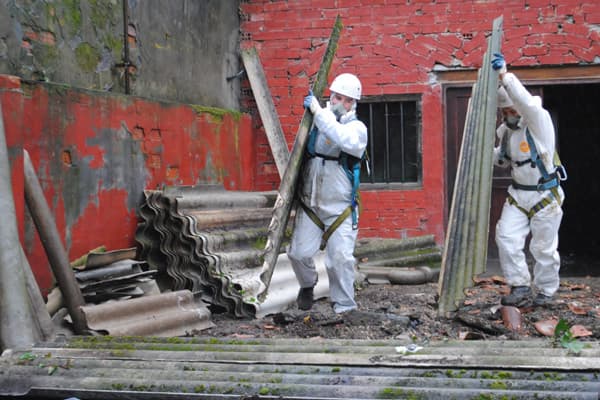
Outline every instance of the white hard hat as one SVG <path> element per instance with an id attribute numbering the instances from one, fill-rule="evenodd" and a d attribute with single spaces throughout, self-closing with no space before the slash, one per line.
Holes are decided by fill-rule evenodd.
<path id="1" fill-rule="evenodd" d="M 513 107 L 513 103 L 508 94 L 504 88 L 504 87 L 500 86 L 498 89 L 498 108 L 500 108 Z"/>
<path id="2" fill-rule="evenodd" d="M 333 92 L 343 95 L 347 96 L 356 100 L 359 100 L 361 97 L 362 86 L 360 81 L 355 75 L 348 73 L 342 73 L 335 78 L 332 83 L 329 89 Z"/>

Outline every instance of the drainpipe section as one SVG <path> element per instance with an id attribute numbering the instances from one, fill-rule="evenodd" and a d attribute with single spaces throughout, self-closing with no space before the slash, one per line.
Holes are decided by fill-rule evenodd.
<path id="1" fill-rule="evenodd" d="M 0 223 L 0 350 L 12 348 L 20 349 L 29 347 L 34 343 L 33 322 L 26 284 L 21 255 L 21 246 L 18 232 L 15 206 L 13 198 L 9 159 L 3 120 L 2 106 L 0 102 L 0 210 L 2 214 L 2 223 Z"/>
<path id="2" fill-rule="evenodd" d="M 52 213 L 45 200 L 44 194 L 27 151 L 24 149 L 25 191 L 25 197 L 27 205 L 37 229 L 55 278 L 62 293 L 67 309 L 72 320 L 75 333 L 82 334 L 86 331 L 85 319 L 81 307 L 85 304 L 84 299 L 69 262 L 67 253 L 62 244 Z"/>
<path id="3" fill-rule="evenodd" d="M 123 14 L 123 38 L 124 42 L 123 53 L 124 80 L 125 86 L 125 94 L 130 94 L 130 89 L 129 68 L 131 64 L 129 58 L 128 29 L 129 25 L 128 8 L 128 0 L 122 0 Z"/>

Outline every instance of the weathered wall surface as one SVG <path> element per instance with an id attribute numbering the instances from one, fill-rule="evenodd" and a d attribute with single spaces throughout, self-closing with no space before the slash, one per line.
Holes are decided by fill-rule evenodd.
<path id="1" fill-rule="evenodd" d="M 83 88 L 124 93 L 125 79 L 129 77 L 130 93 L 139 96 L 239 110 L 239 79 L 226 80 L 239 71 L 238 49 L 239 21 L 237 0 L 220 1 L 216 0 L 174 0 L 168 1 L 154 0 L 59 0 L 55 1 L 15 0 L 0 0 L 0 73 L 15 75 L 27 79 L 61 83 Z M 124 41 L 124 18 L 123 1 L 127 3 L 128 24 L 127 47 Z M 123 64 L 126 57 L 131 63 L 126 74 Z"/>
<path id="2" fill-rule="evenodd" d="M 249 115 L 225 110 L 174 103 L 148 101 L 138 97 L 96 92 L 37 82 L 22 82 L 16 77 L 0 75 L 0 95 L 13 178 L 13 187 L 21 239 L 42 290 L 48 289 L 52 282 L 46 257 L 31 219 L 25 210 L 23 190 L 23 148 L 29 152 L 48 203 L 55 217 L 59 232 L 64 233 L 64 243 L 71 260 L 102 244 L 111 250 L 135 246 L 136 212 L 143 198 L 143 190 L 160 188 L 164 185 L 192 185 L 198 183 L 222 183 L 228 190 L 252 190 L 254 186 L 255 144 Z"/>
<path id="3" fill-rule="evenodd" d="M 364 209 L 361 219 L 361 236 L 403 237 L 434 233 L 439 244 L 443 243 L 445 191 L 445 153 L 443 90 L 435 71 L 454 69 L 475 69 L 480 67 L 493 20 L 500 15 L 504 16 L 504 38 L 502 49 L 510 66 L 581 65 L 600 63 L 600 6 L 593 0 L 470 1 L 452 0 L 437 1 L 373 0 L 323 0 L 316 5 L 312 0 L 281 1 L 253 0 L 241 3 L 242 46 L 253 46 L 257 48 L 287 141 L 292 144 L 303 112 L 302 101 L 319 67 L 336 15 L 340 15 L 344 25 L 330 79 L 342 72 L 356 73 L 363 82 L 363 95 L 419 94 L 422 102 L 422 138 L 423 182 L 420 188 L 377 190 L 361 189 Z M 272 159 L 267 155 L 259 159 L 258 174 L 259 189 L 270 189 L 278 186 L 278 178 Z M 261 134 L 257 139 L 259 148 L 268 142 Z"/>

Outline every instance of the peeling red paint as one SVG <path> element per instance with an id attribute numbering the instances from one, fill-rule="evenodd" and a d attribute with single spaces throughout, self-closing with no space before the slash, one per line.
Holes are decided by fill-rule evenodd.
<path id="1" fill-rule="evenodd" d="M 128 193 L 124 190 L 105 190 L 99 193 L 97 202 L 90 201 L 77 220 L 71 227 L 71 235 L 72 239 L 70 253 L 73 259 L 85 254 L 93 248 L 103 245 L 108 249 L 117 249 L 127 247 L 132 247 L 135 243 L 135 229 L 137 225 L 136 209 L 127 209 L 127 199 Z"/>
<path id="2" fill-rule="evenodd" d="M 136 211 L 142 200 L 144 189 L 160 188 L 165 185 L 192 185 L 198 183 L 222 183 L 228 190 L 254 190 L 254 141 L 250 115 L 225 113 L 217 119 L 209 113 L 199 112 L 188 105 L 156 102 L 140 98 L 88 91 L 41 83 L 23 83 L 16 77 L 0 75 L 0 89 L 11 164 L 14 194 L 20 236 L 30 263 L 44 293 L 53 286 L 52 275 L 43 249 L 31 220 L 25 214 L 22 148 L 28 150 L 48 203 L 70 259 L 74 259 L 103 244 L 110 250 L 135 246 Z"/>

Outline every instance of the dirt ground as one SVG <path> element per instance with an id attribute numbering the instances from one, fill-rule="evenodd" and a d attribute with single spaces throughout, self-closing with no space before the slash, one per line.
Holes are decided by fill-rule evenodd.
<path id="1" fill-rule="evenodd" d="M 553 305 L 521 309 L 518 318 L 503 317 L 509 310 L 501 310 L 500 297 L 510 291 L 501 276 L 493 275 L 478 280 L 476 285 L 466 290 L 466 295 L 458 311 L 448 318 L 437 317 L 437 283 L 414 285 L 369 284 L 365 282 L 357 284 L 356 299 L 359 306 L 359 311 L 340 315 L 334 314 L 327 298 L 319 299 L 310 311 L 302 311 L 293 306 L 283 312 L 260 319 L 248 320 L 235 319 L 222 314 L 212 314 L 215 327 L 198 333 L 203 336 L 242 338 L 313 338 L 362 339 L 391 339 L 410 340 L 416 343 L 448 339 L 471 340 L 501 340 L 538 338 L 553 335 L 555 323 L 564 319 L 570 328 L 574 338 L 583 342 L 600 339 L 600 277 L 586 277 L 561 278 L 561 284 Z"/>

